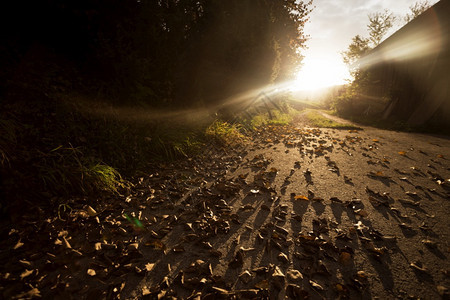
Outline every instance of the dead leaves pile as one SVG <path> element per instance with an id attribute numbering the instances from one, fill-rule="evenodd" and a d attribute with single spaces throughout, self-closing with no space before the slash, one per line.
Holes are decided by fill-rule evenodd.
<path id="1" fill-rule="evenodd" d="M 139 290 L 136 296 L 160 299 L 182 297 L 189 299 L 269 299 L 277 296 L 279 292 L 292 299 L 301 299 L 330 296 L 345 298 L 362 294 L 368 287 L 371 274 L 357 268 L 354 257 L 363 253 L 383 265 L 389 263 L 389 254 L 397 248 L 397 237 L 383 234 L 368 220 L 373 212 L 363 203 L 370 203 L 376 211 L 387 211 L 392 215 L 405 235 L 416 230 L 404 208 L 422 209 L 421 193 L 405 191 L 405 199 L 395 199 L 388 193 L 366 188 L 367 199 L 344 199 L 338 195 L 325 199 L 311 191 L 291 194 L 291 202 L 309 205 L 309 201 L 340 207 L 356 221 L 347 229 L 326 216 L 312 219 L 312 231 L 293 232 L 285 224 L 304 221 L 302 215 L 298 215 L 282 202 L 273 183 L 280 170 L 270 166 L 274 160 L 260 153 L 244 162 L 238 152 L 227 156 L 215 154 L 201 160 L 189 160 L 177 165 L 160 166 L 160 171 L 138 178 L 132 193 L 123 197 L 94 202 L 83 199 L 72 199 L 59 206 L 50 218 L 39 212 L 34 216 L 24 218 L 20 224 L 13 224 L 1 242 L 3 267 L 0 273 L 1 295 L 4 299 L 57 298 L 76 296 L 82 298 L 120 298 L 126 289 Z M 385 168 L 367 173 L 369 179 L 396 181 L 396 177 L 388 173 L 390 158 L 386 156 L 378 160 L 373 153 L 384 144 L 378 139 L 370 139 L 368 145 L 358 134 L 339 139 L 324 135 L 321 129 L 300 129 L 289 126 L 269 126 L 256 130 L 256 140 L 262 141 L 262 149 L 282 144 L 291 151 L 295 148 L 302 158 L 325 156 L 327 170 L 340 176 L 341 168 L 328 155 L 338 149 L 352 157 L 358 147 L 368 159 L 367 163 Z M 433 170 L 424 171 L 412 166 L 408 171 L 394 170 L 404 183 L 413 182 L 415 177 L 429 176 L 438 187 L 448 188 L 450 182 Z M 243 248 L 241 235 L 234 235 L 234 229 L 244 226 L 248 215 L 261 212 L 268 217 L 258 229 L 245 224 L 245 230 L 254 234 L 255 240 L 251 248 Z M 274 259 L 267 264 L 247 268 L 245 262 L 259 252 Z M 249 169 L 255 174 L 243 173 L 225 181 L 225 174 L 238 165 Z M 238 275 L 233 280 L 217 273 L 215 269 L 219 263 Z M 436 252 L 440 244 L 428 237 L 421 240 L 421 245 Z M 416 272 L 428 273 L 427 267 L 418 260 L 408 266 Z M 304 180 L 310 186 L 314 175 L 308 168 L 303 171 Z M 129 287 L 131 275 L 148 284 Z M 242 196 L 250 200 L 237 208 L 233 201 Z M 424 221 L 417 229 L 429 233 L 430 225 Z M 221 239 L 230 241 L 225 248 L 214 242 Z M 302 162 L 297 161 L 291 174 L 301 167 Z M 345 184 L 353 184 L 352 179 L 344 175 Z M 444 286 L 437 288 L 443 294 L 449 293 Z M 407 159 L 407 154 L 398 152 L 402 159 Z M 267 202 L 258 202 L 263 197 Z"/>

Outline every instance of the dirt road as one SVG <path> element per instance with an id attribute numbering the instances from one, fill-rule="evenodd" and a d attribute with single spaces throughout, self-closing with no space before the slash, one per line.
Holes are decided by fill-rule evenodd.
<path id="1" fill-rule="evenodd" d="M 112 199 L 95 207 L 98 215 L 86 215 L 86 204 L 81 199 L 71 205 L 75 208 L 62 226 L 58 220 L 40 230 L 48 234 L 49 245 L 42 249 L 44 258 L 29 257 L 32 248 L 19 233 L 23 246 L 9 251 L 10 256 L 20 254 L 31 266 L 9 262 L 2 271 L 3 283 L 16 284 L 16 290 L 3 289 L 3 293 L 17 294 L 20 287 L 15 279 L 39 290 L 42 295 L 62 297 L 75 295 L 87 298 L 101 297 L 128 299 L 152 298 L 229 299 L 280 299 L 289 298 L 332 299 L 448 299 L 450 240 L 449 220 L 450 196 L 450 139 L 443 137 L 386 131 L 370 128 L 359 130 L 341 130 L 310 128 L 300 121 L 294 126 L 268 126 L 260 130 L 241 148 L 168 165 L 140 177 L 132 193 L 122 199 Z M 20 273 L 30 269 L 40 271 L 49 282 L 44 286 L 37 275 Z M 2 246 L 17 247 L 17 236 L 11 233 Z M 41 270 L 42 259 L 51 261 Z"/>

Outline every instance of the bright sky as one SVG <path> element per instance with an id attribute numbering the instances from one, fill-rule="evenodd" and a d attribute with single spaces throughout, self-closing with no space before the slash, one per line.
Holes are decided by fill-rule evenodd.
<path id="1" fill-rule="evenodd" d="M 410 12 L 410 7 L 420 0 L 314 0 L 314 4 L 315 8 L 310 16 L 310 20 L 305 26 L 305 33 L 310 35 L 310 39 L 307 43 L 308 49 L 301 51 L 305 56 L 303 63 L 304 64 L 297 77 L 296 89 L 301 90 L 306 90 L 341 84 L 345 83 L 345 79 L 350 77 L 347 67 L 343 62 L 340 52 L 346 50 L 353 37 L 358 34 L 368 38 L 367 28 L 368 20 L 368 14 L 382 11 L 388 9 L 398 16 L 398 20 L 394 26 L 386 36 L 387 37 L 404 25 L 403 17 Z M 439 0 L 428 0 L 431 5 L 435 4 Z"/>

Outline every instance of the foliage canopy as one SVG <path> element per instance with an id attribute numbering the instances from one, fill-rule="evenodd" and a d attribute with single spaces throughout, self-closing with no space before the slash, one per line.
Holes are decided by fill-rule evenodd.
<path id="1" fill-rule="evenodd" d="M 16 29 L 5 33 L 4 45 L 0 50 L 8 53 L 16 63 L 9 66 L 8 71 L 0 74 L 2 82 L 7 82 L 26 57 L 37 58 L 33 53 L 36 45 L 73 63 L 82 81 L 79 86 L 89 86 L 94 90 L 102 90 L 108 96 L 114 96 L 124 102 L 144 103 L 152 105 L 190 105 L 200 102 L 207 103 L 220 101 L 235 93 L 264 85 L 293 75 L 295 65 L 301 61 L 300 48 L 304 47 L 307 38 L 302 30 L 310 12 L 312 1 L 278 0 L 232 0 L 224 1 L 202 0 L 156 0 L 124 1 L 112 0 L 70 1 L 52 0 L 41 2 L 28 0 L 20 4 L 10 1 L 2 5 L 3 19 L 8 28 Z M 42 68 L 37 71 L 41 76 L 46 69 Z M 44 76 L 53 76 L 55 72 L 48 72 Z"/>

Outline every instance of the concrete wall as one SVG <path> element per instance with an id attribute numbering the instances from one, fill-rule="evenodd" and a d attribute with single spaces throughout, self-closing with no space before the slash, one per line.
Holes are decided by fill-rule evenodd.
<path id="1" fill-rule="evenodd" d="M 431 8 L 403 27 L 371 51 L 359 61 L 370 73 L 371 79 L 375 83 L 374 96 L 379 97 L 387 96 L 391 99 L 384 111 L 384 118 L 391 117 L 406 121 L 413 126 L 422 124 L 431 118 L 438 118 L 450 124 L 450 0 L 441 0 Z"/>

